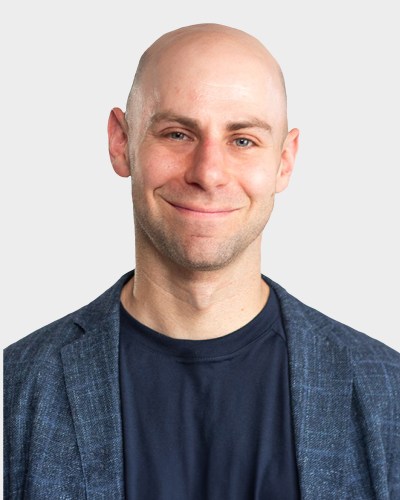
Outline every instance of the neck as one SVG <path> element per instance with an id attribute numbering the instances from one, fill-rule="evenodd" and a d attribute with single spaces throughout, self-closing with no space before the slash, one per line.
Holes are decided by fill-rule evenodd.
<path id="1" fill-rule="evenodd" d="M 139 253 L 134 277 L 126 284 L 122 292 L 121 299 L 124 306 L 136 319 L 152 329 L 174 338 L 200 340 L 220 337 L 236 330 L 245 325 L 259 313 L 266 303 L 269 293 L 268 285 L 260 278 L 260 253 L 255 244 L 253 249 L 249 248 L 247 254 L 225 268 L 215 271 L 190 271 L 181 269 L 176 265 L 156 260 L 149 264 L 149 256 L 141 258 Z"/>

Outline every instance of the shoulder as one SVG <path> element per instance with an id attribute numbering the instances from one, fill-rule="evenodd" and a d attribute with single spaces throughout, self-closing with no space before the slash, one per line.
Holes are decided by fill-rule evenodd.
<path id="1" fill-rule="evenodd" d="M 338 321 L 308 306 L 303 306 L 304 313 L 316 327 L 316 331 L 326 339 L 330 346 L 347 351 L 351 363 L 355 388 L 369 394 L 369 398 L 378 401 L 384 399 L 392 405 L 400 406 L 400 353 L 380 341 L 375 339 L 368 335 Z"/>
<path id="2" fill-rule="evenodd" d="M 400 353 L 368 335 L 338 321 L 303 303 L 291 295 L 279 285 L 270 280 L 268 282 L 278 295 L 281 307 L 283 320 L 291 352 L 293 366 L 301 379 L 303 371 L 309 374 L 308 380 L 324 380 L 328 387 L 334 387 L 338 379 L 350 382 L 352 398 L 359 419 L 363 420 L 368 429 L 385 428 L 392 435 L 400 432 Z M 387 447 L 393 446 L 389 442 Z"/>
<path id="3" fill-rule="evenodd" d="M 33 332 L 16 342 L 8 346 L 4 351 L 4 359 L 5 367 L 10 364 L 23 363 L 32 364 L 32 362 L 48 361 L 53 357 L 53 353 L 58 351 L 65 345 L 79 337 L 82 331 L 74 322 L 74 318 L 76 311 L 47 325 Z"/>
<path id="4" fill-rule="evenodd" d="M 62 348 L 80 338 L 86 329 L 100 323 L 105 319 L 112 309 L 117 307 L 119 303 L 119 297 L 120 291 L 124 283 L 128 280 L 132 273 L 128 273 L 123 276 L 112 286 L 93 301 L 77 310 L 37 330 L 5 348 L 4 353 L 4 365 L 6 370 L 12 367 L 13 372 L 17 369 L 15 365 L 27 365 L 32 366 L 33 363 L 43 363 L 47 364 L 60 357 L 60 352 Z"/>
<path id="5" fill-rule="evenodd" d="M 350 350 L 355 358 L 359 360 L 363 359 L 374 358 L 392 360 L 400 364 L 400 353 L 378 340 L 363 332 L 358 331 L 350 326 L 340 322 L 309 306 L 303 304 L 301 305 L 304 315 L 308 318 L 310 322 L 316 326 L 321 335 L 325 336 L 329 342 Z"/>
<path id="6" fill-rule="evenodd" d="M 278 284 L 267 278 L 268 283 L 273 287 L 280 301 L 283 316 L 292 331 L 301 336 L 303 342 L 321 341 L 325 343 L 327 349 L 346 350 L 349 355 L 357 372 L 365 371 L 371 373 L 372 367 L 379 367 L 379 371 L 387 370 L 399 379 L 400 375 L 400 353 L 370 336 L 332 318 L 302 302 L 293 296 Z"/>

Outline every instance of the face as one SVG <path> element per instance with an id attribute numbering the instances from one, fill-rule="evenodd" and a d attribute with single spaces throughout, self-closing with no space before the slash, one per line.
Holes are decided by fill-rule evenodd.
<path id="1" fill-rule="evenodd" d="M 269 218 L 273 207 L 275 193 L 285 188 L 290 174 L 293 154 L 293 139 L 296 133 L 292 131 L 287 138 L 283 137 L 284 122 L 279 95 L 279 85 L 263 61 L 241 53 L 242 48 L 232 52 L 232 46 L 216 49 L 187 47 L 166 54 L 146 77 L 134 123 L 130 128 L 129 155 L 131 162 L 132 188 L 137 242 L 142 249 L 156 252 L 159 258 L 191 270 L 211 270 L 220 269 L 260 247 L 261 233 Z"/>

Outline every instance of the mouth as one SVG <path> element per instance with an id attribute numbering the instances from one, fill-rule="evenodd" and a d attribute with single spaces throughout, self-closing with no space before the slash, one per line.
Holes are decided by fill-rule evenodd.
<path id="1" fill-rule="evenodd" d="M 187 204 L 183 205 L 184 204 L 176 204 L 168 201 L 168 203 L 179 212 L 183 214 L 196 216 L 203 217 L 212 217 L 225 216 L 230 214 L 238 210 L 237 208 L 232 209 L 230 208 L 221 208 L 199 207 Z"/>

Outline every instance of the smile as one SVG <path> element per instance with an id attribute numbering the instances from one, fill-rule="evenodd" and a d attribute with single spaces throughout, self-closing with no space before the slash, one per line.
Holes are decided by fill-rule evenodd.
<path id="1" fill-rule="evenodd" d="M 179 212 L 184 215 L 192 216 L 205 217 L 211 217 L 226 216 L 238 210 L 239 209 L 233 209 L 209 208 L 179 205 L 169 202 L 168 203 Z"/>

